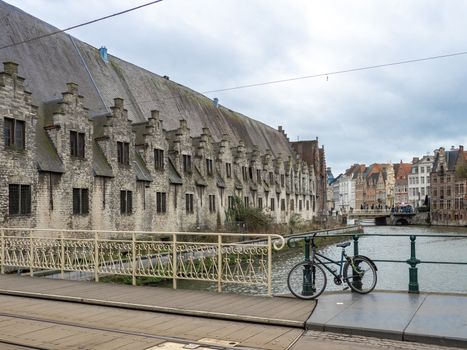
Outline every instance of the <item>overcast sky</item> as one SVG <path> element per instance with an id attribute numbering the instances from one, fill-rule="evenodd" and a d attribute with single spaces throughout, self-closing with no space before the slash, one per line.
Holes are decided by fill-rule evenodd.
<path id="1" fill-rule="evenodd" d="M 467 51 L 467 0 L 436 1 L 395 1 L 229 0 L 165 0 L 160 3 L 92 25 L 71 31 L 72 35 L 96 47 L 106 46 L 110 53 L 201 92 L 235 86 L 283 79 L 464 51 Z M 325 147 L 327 162 L 336 176 L 355 162 L 362 163 L 411 161 L 413 156 L 421 156 L 441 146 L 448 148 L 452 145 L 467 144 L 467 54 L 456 57 L 271 85 L 207 94 L 211 98 L 218 97 L 221 104 L 274 127 L 282 125 L 292 141 L 318 138 Z M 7 0 L 12 4 L 53 25 L 63 28 L 145 3 L 150 0 Z"/>

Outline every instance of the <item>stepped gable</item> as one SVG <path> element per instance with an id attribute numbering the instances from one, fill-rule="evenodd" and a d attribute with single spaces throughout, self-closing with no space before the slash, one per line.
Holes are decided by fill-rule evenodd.
<path id="1" fill-rule="evenodd" d="M 223 134 L 228 134 L 234 144 L 242 140 L 247 148 L 257 144 L 261 151 L 271 150 L 273 154 L 294 155 L 293 150 L 282 133 L 262 123 L 230 110 L 220 105 L 215 106 L 212 100 L 188 88 L 111 55 L 106 63 L 99 55 L 99 50 L 64 33 L 5 49 L 0 51 L 0 61 L 16 61 L 19 65 L 20 75 L 27 77 L 27 89 L 33 93 L 34 103 L 38 105 L 44 101 L 50 101 L 61 97 L 59 93 L 67 81 L 77 82 L 91 115 L 101 115 L 110 111 L 108 107 L 112 105 L 114 97 L 120 97 L 125 100 L 129 118 L 134 122 L 144 122 L 147 116 L 151 115 L 151 110 L 158 110 L 168 130 L 177 128 L 180 119 L 186 119 L 193 137 L 202 134 L 202 128 L 208 126 L 215 142 L 221 141 Z M 5 45 L 55 31 L 56 28 L 0 0 L 0 29 L 3 34 L 0 38 L 0 45 Z"/>

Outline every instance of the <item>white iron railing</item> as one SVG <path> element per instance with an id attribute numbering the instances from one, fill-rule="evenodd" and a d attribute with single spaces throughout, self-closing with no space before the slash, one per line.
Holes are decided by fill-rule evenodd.
<path id="1" fill-rule="evenodd" d="M 63 230 L 16 228 L 0 228 L 0 262 L 1 274 L 5 273 L 6 268 L 15 269 L 29 269 L 31 276 L 38 270 L 60 271 L 63 277 L 65 272 L 84 272 L 93 273 L 95 281 L 99 281 L 99 276 L 107 274 L 131 276 L 134 286 L 137 277 L 154 277 L 173 280 L 173 288 L 177 288 L 177 280 L 193 280 L 217 283 L 219 293 L 224 283 L 236 283 L 262 285 L 267 286 L 268 294 L 272 294 L 272 249 L 281 250 L 286 242 L 282 236 L 274 234 L 247 234 L 225 233 L 119 231 Z M 247 242 L 254 238 L 264 238 L 262 242 Z M 239 237 L 245 241 L 239 242 Z"/>

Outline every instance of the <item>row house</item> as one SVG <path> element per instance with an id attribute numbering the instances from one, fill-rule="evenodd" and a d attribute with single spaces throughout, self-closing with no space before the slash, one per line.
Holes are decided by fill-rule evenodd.
<path id="1" fill-rule="evenodd" d="M 467 166 L 467 153 L 462 145 L 457 148 L 452 147 L 448 152 L 442 147 L 435 151 L 433 166 L 432 170 L 430 174 L 431 180 L 431 222 L 435 225 L 448 225 L 463 226 L 467 225 L 467 179 L 459 175 L 458 168 Z"/>
<path id="2" fill-rule="evenodd" d="M 422 206 L 426 203 L 424 202 L 429 202 L 430 198 L 430 175 L 433 165 L 434 160 L 434 156 L 430 155 L 426 155 L 421 158 L 415 157 L 413 159 L 410 173 L 408 175 L 408 201 L 414 208 Z"/>
<path id="3" fill-rule="evenodd" d="M 0 151 L 0 225 L 6 227 L 28 227 L 81 229 L 162 231 L 206 229 L 215 229 L 223 227 L 228 209 L 232 207 L 235 195 L 242 199 L 244 205 L 259 208 L 272 216 L 277 223 L 286 223 L 295 212 L 309 221 L 323 210 L 326 194 L 322 182 L 325 178 L 324 150 L 318 147 L 317 140 L 300 144 L 297 152 L 292 144 L 290 155 L 273 155 L 271 150 L 260 151 L 257 146 L 248 147 L 241 141 L 234 145 L 227 134 L 217 142 L 206 125 L 199 136 L 192 137 L 187 120 L 180 120 L 178 128 L 165 131 L 160 113 L 154 109 L 145 122 L 131 123 L 123 99 L 115 98 L 107 113 L 91 116 L 79 91 L 78 84 L 69 83 L 59 99 L 42 103 L 37 107 L 31 103 L 31 93 L 24 90 L 24 79 L 19 77 L 16 63 L 4 63 L 4 72 L 0 72 L 0 127 L 4 133 Z"/>
<path id="4" fill-rule="evenodd" d="M 408 190 L 408 176 L 411 171 L 412 165 L 408 163 L 403 163 L 401 159 L 399 164 L 394 165 L 395 182 L 394 191 L 394 202 L 395 206 L 404 205 L 409 203 Z"/>
<path id="5" fill-rule="evenodd" d="M 394 206 L 394 197 L 395 179 L 394 168 L 392 164 L 372 164 L 363 171 L 357 173 L 355 184 L 355 203 L 357 209 L 365 209 L 386 208 Z"/>

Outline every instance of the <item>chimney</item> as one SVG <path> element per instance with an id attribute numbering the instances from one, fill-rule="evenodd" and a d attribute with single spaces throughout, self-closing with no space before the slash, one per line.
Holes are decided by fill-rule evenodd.
<path id="1" fill-rule="evenodd" d="M 219 104 L 219 100 L 217 97 L 213 99 L 213 104 L 215 108 L 218 108 Z"/>
<path id="2" fill-rule="evenodd" d="M 67 88 L 67 92 L 73 94 L 77 94 L 78 92 L 78 84 L 71 82 L 66 84 Z"/>
<path id="3" fill-rule="evenodd" d="M 18 72 L 18 64 L 14 62 L 9 61 L 3 63 L 4 67 L 4 72 L 10 75 L 16 75 Z"/>
<path id="4" fill-rule="evenodd" d="M 103 46 L 102 45 L 99 49 L 99 53 L 102 60 L 106 63 L 108 63 L 108 61 L 107 48 Z"/>
<path id="5" fill-rule="evenodd" d="M 123 108 L 123 104 L 124 100 L 121 98 L 114 98 L 114 107 L 119 108 Z"/>

